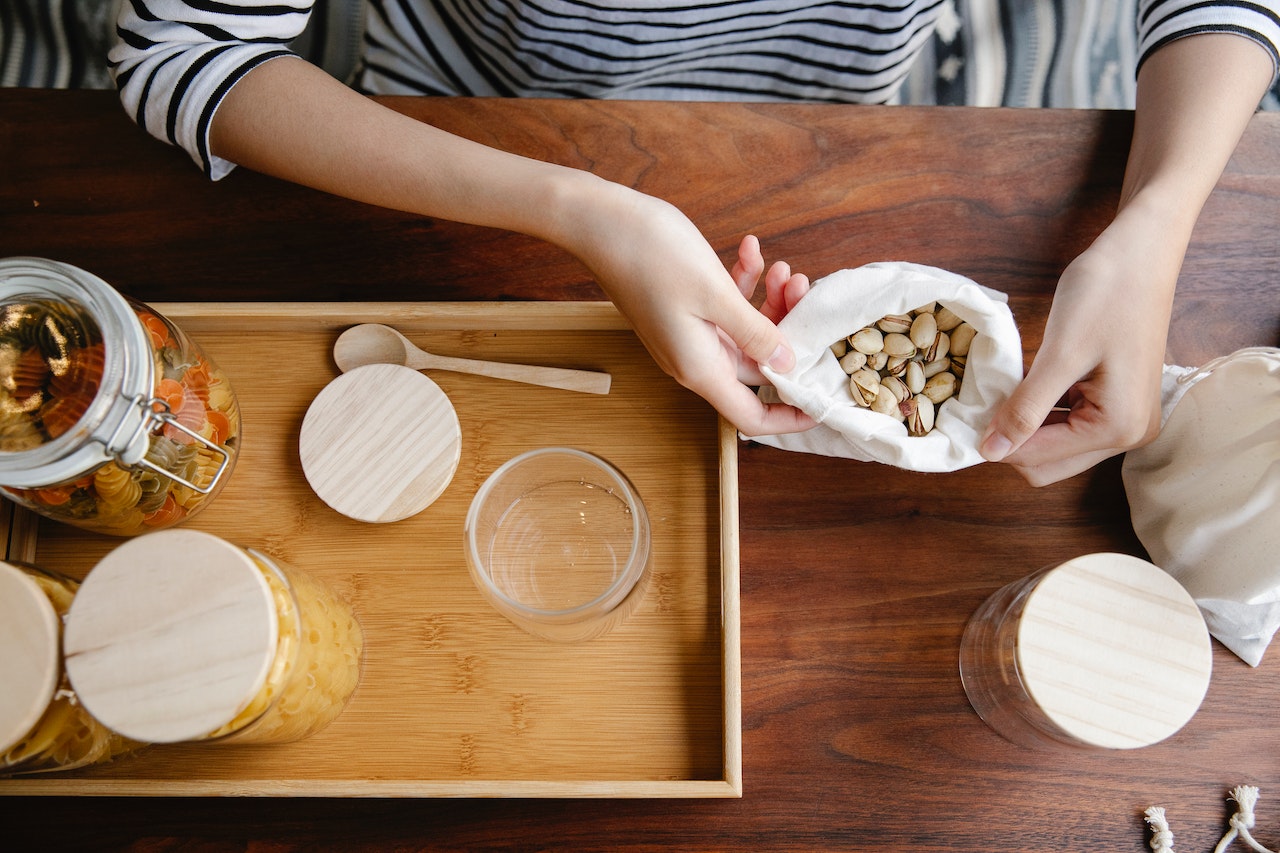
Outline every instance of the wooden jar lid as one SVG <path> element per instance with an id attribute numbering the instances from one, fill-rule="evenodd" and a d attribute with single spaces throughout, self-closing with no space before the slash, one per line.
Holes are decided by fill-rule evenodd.
<path id="1" fill-rule="evenodd" d="M 43 590 L 22 569 L 0 561 L 0 752 L 4 751 L 27 735 L 41 718 L 53 697 L 59 678 L 59 622 L 52 604 Z"/>
<path id="2" fill-rule="evenodd" d="M 1175 733 L 1195 715 L 1208 688 L 1212 662 L 1211 643 L 1203 617 L 1191 596 L 1172 576 L 1144 560 L 1121 554 L 1099 553 L 1070 560 L 1046 574 L 1028 597 L 1018 628 L 1017 649 L 1019 669 L 1029 694 L 1049 719 L 1069 735 L 1085 743 L 1108 748 L 1133 748 L 1153 744 Z"/>
<path id="3" fill-rule="evenodd" d="M 319 393 L 308 409 L 301 428 L 299 447 L 303 471 L 314 492 L 334 510 L 354 519 L 369 522 L 393 522 L 421 512 L 445 491 L 455 472 L 460 459 L 461 431 L 457 415 L 447 396 L 436 383 L 418 371 L 400 365 L 376 364 L 359 367 L 338 377 Z"/>
<path id="4" fill-rule="evenodd" d="M 278 616 L 270 589 L 255 563 L 244 551 L 212 535 L 195 530 L 179 529 L 150 533 L 117 546 L 89 573 L 71 606 L 64 635 L 65 665 L 73 688 L 88 711 L 104 725 L 122 735 L 142 742 L 167 743 L 202 739 L 234 718 L 263 687 L 277 646 Z"/>

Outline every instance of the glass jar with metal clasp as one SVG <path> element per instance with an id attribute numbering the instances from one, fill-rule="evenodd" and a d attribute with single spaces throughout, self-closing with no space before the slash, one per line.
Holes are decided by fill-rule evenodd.
<path id="1" fill-rule="evenodd" d="M 97 276 L 65 263 L 20 257 L 0 260 L 0 494 L 48 518 L 110 535 L 131 536 L 178 524 L 207 505 L 228 480 L 238 453 L 242 420 L 229 380 L 192 340 L 160 313 L 121 294 Z"/>

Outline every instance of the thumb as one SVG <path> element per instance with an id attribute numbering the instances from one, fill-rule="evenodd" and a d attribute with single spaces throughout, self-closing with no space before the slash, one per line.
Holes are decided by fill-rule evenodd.
<path id="1" fill-rule="evenodd" d="M 979 452 L 988 461 L 999 462 L 1021 447 L 1044 423 L 1051 410 L 1055 407 L 1063 392 L 1051 378 L 1046 379 L 1047 372 L 1038 372 L 1032 369 L 1011 395 L 997 410 L 979 443 Z"/>
<path id="2" fill-rule="evenodd" d="M 785 373 L 795 365 L 795 357 L 793 351 L 776 325 L 761 313 L 749 302 L 744 299 L 735 299 L 720 312 L 720 316 L 707 318 L 728 336 L 747 358 L 759 365 L 766 365 L 779 372 Z"/>

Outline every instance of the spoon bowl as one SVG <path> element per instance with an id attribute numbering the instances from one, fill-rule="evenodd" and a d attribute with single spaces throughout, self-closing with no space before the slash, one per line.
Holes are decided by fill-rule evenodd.
<path id="1" fill-rule="evenodd" d="M 611 384 L 610 373 L 484 361 L 435 355 L 420 348 L 395 329 L 382 324 L 359 324 L 344 331 L 335 343 L 333 354 L 338 367 L 343 373 L 368 364 L 399 364 L 418 370 L 446 370 L 586 393 L 607 394 Z"/>

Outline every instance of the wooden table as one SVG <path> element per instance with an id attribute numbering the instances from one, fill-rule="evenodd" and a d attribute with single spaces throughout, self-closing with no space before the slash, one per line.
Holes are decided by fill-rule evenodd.
<path id="1" fill-rule="evenodd" d="M 1043 754 L 1017 748 L 992 733 L 969 708 L 955 669 L 960 633 L 969 614 L 996 588 L 1039 567 L 1094 550 L 1144 554 L 1130 526 L 1117 459 L 1063 483 L 1036 491 L 1005 466 L 985 465 L 941 477 L 744 445 L 740 447 L 744 798 L 737 800 L 623 800 L 9 799 L 0 801 L 6 834 L 74 845 L 142 851 L 248 849 L 634 849 L 1146 850 L 1142 810 L 1165 805 L 1181 851 L 1211 850 L 1233 810 L 1225 793 L 1239 783 L 1261 787 L 1259 839 L 1273 848 L 1280 838 L 1280 651 L 1252 670 L 1215 643 L 1213 684 L 1197 717 L 1171 740 L 1134 752 Z M 877 260 L 908 260 L 947 268 L 1008 293 L 1029 361 L 1038 347 L 1057 275 L 1106 223 L 1117 199 L 1132 118 L 1124 112 L 402 99 L 391 106 L 489 144 L 587 169 L 668 199 L 684 209 L 727 261 L 744 232 L 759 234 L 768 259 L 784 258 L 812 277 Z M 84 266 L 143 300 L 595 300 L 603 295 L 574 258 L 529 238 L 368 208 L 241 171 L 213 185 L 179 152 L 154 142 L 127 121 L 111 93 L 0 90 L 0 256 L 40 255 Z M 1250 344 L 1280 345 L 1280 115 L 1259 115 L 1200 220 L 1182 272 L 1168 359 L 1190 365 Z"/>

